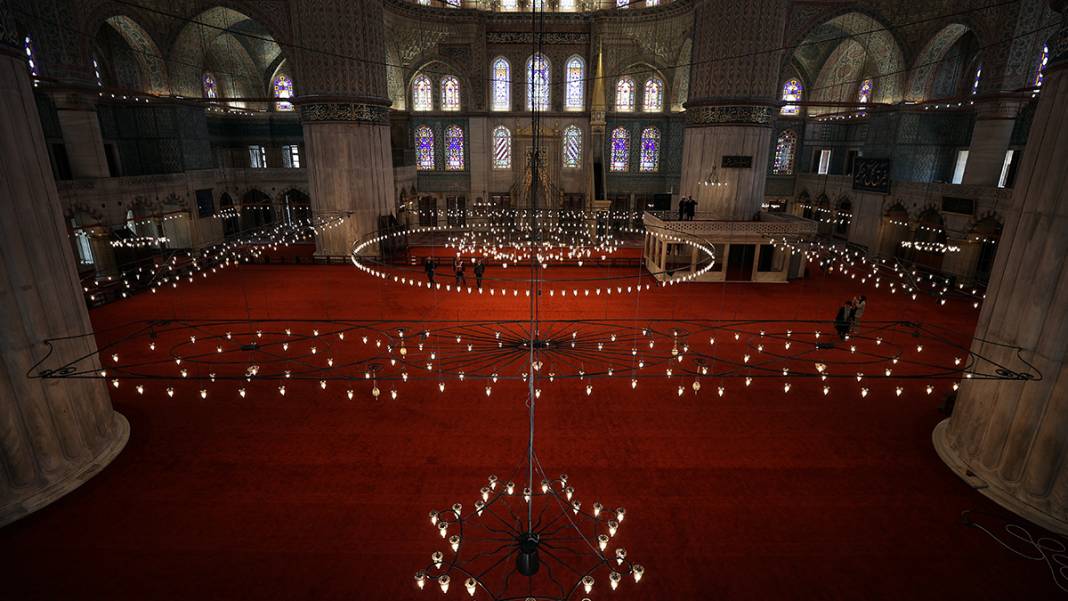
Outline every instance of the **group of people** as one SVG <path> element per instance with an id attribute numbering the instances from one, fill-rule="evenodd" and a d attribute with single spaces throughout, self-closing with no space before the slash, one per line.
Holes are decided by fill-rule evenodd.
<path id="1" fill-rule="evenodd" d="M 848 335 L 855 332 L 864 313 L 866 308 L 866 296 L 861 295 L 845 301 L 838 311 L 835 320 L 835 327 L 840 339 L 844 341 Z"/>
<path id="2" fill-rule="evenodd" d="M 467 286 L 466 274 L 466 264 L 462 257 L 458 256 L 453 260 L 452 264 L 455 280 L 455 287 Z M 424 262 L 424 268 L 428 281 L 431 286 L 435 285 L 435 275 L 438 265 L 436 259 L 432 256 L 427 256 Z M 473 271 L 475 275 L 477 288 L 481 291 L 483 278 L 486 268 L 486 264 L 479 258 L 474 259 Z"/>
<path id="3" fill-rule="evenodd" d="M 697 202 L 692 196 L 685 196 L 680 199 L 679 208 L 679 220 L 693 220 L 696 212 Z"/>

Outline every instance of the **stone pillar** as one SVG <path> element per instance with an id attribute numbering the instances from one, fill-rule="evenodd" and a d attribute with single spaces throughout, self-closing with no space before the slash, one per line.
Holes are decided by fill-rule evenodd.
<path id="1" fill-rule="evenodd" d="M 311 202 L 314 216 L 325 216 L 339 212 L 350 215 L 344 226 L 330 229 L 316 237 L 317 256 L 348 256 L 354 241 L 378 230 L 378 217 L 394 213 L 394 183 L 388 112 L 390 104 L 386 90 L 385 44 L 382 0 L 323 0 L 315 3 L 305 2 L 293 3 L 296 35 L 309 49 L 296 51 L 296 87 L 303 126 Z"/>
<path id="2" fill-rule="evenodd" d="M 85 307 L 27 70 L 14 33 L 15 29 L 5 1 L 0 1 L 0 126 L 5 134 L 0 139 L 0 195 L 0 286 L 0 526 L 33 512 L 72 490 L 105 467 L 125 445 L 130 430 L 126 419 L 112 409 L 106 385 L 98 379 L 35 379 L 26 374 L 49 351 L 41 340 L 85 333 L 92 330 Z M 90 337 L 57 346 L 52 361 L 72 360 L 95 350 L 95 343 Z"/>
<path id="3" fill-rule="evenodd" d="M 997 186 L 1005 156 L 1011 141 L 1011 137 L 1022 102 L 1016 99 L 997 99 L 992 101 L 977 103 L 977 115 L 970 145 L 968 159 L 962 183 L 986 186 Z"/>
<path id="4" fill-rule="evenodd" d="M 1042 376 L 1038 381 L 963 381 L 952 417 L 938 424 L 932 436 L 939 455 L 958 475 L 1004 507 L 1045 528 L 1064 534 L 1068 533 L 1068 345 L 1064 344 L 1068 336 L 1068 172 L 1063 168 L 1068 150 L 1068 29 L 1062 28 L 1051 40 L 1051 59 L 1015 190 L 1019 192 L 1005 226 L 972 349 L 1006 365 L 1019 365 L 1016 352 L 990 343 L 1022 347 L 1021 357 L 1035 366 Z M 1055 11 L 1068 11 L 1068 0 L 1050 0 Z"/>
<path id="5" fill-rule="evenodd" d="M 763 201 L 771 143 L 771 122 L 776 111 L 782 53 L 767 50 L 783 46 L 787 3 L 783 0 L 757 0 L 741 3 L 724 0 L 706 0 L 699 4 L 695 14 L 693 63 L 690 79 L 690 96 L 686 104 L 687 128 L 684 135 L 680 196 L 693 196 L 698 203 L 698 210 L 713 219 L 750 220 L 760 209 Z M 746 169 L 722 169 L 723 156 L 749 156 L 753 167 Z M 725 186 L 702 186 L 714 169 Z"/>
<path id="6" fill-rule="evenodd" d="M 73 178 L 105 178 L 110 176 L 102 135 L 94 103 L 85 97 L 75 93 L 54 95 L 58 119 L 68 157 Z"/>

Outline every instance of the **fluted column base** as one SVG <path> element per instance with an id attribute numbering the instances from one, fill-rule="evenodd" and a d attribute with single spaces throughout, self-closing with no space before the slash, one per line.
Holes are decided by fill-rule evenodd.
<path id="1" fill-rule="evenodd" d="M 980 470 L 974 469 L 963 461 L 957 451 L 953 448 L 948 434 L 950 418 L 946 418 L 938 424 L 932 434 L 932 441 L 936 451 L 943 462 L 955 473 L 976 490 L 1007 510 L 1049 531 L 1068 536 L 1068 522 L 1051 515 L 1019 498 L 1009 489 L 1003 486 L 996 477 L 986 475 Z"/>
<path id="2" fill-rule="evenodd" d="M 118 412 L 113 412 L 110 430 L 111 437 L 96 456 L 83 463 L 77 465 L 60 477 L 21 490 L 15 489 L 13 498 L 0 508 L 0 528 L 24 517 L 48 505 L 74 490 L 104 469 L 124 448 L 129 438 L 130 427 L 126 418 Z"/>

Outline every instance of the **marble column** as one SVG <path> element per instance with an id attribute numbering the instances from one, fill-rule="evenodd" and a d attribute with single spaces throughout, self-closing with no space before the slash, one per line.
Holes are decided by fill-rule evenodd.
<path id="1" fill-rule="evenodd" d="M 330 229 L 316 237 L 318 256 L 346 256 L 351 252 L 352 242 L 377 232 L 379 218 L 395 212 L 395 193 L 389 123 L 389 100 L 387 96 L 383 10 L 382 0 L 322 0 L 318 2 L 294 3 L 295 32 L 305 46 L 295 51 L 297 70 L 295 83 L 303 126 L 311 205 L 314 215 L 323 217 L 339 213 L 349 215 L 344 226 Z"/>
<path id="2" fill-rule="evenodd" d="M 0 168 L 0 228 L 0 526 L 21 518 L 66 494 L 103 469 L 123 448 L 130 432 L 127 420 L 113 410 L 105 383 L 97 379 L 28 378 L 28 372 L 48 351 L 44 339 L 78 335 L 92 330 L 84 303 L 26 66 L 19 50 L 5 2 L 0 1 L 0 149 Z M 91 337 L 57 345 L 51 361 L 71 360 L 96 350 Z"/>
<path id="3" fill-rule="evenodd" d="M 1014 350 L 996 344 L 1021 347 L 1020 356 L 1042 374 L 1039 380 L 963 381 L 952 417 L 938 424 L 932 436 L 938 453 L 954 472 L 1005 508 L 1052 531 L 1068 535 L 1068 346 L 1065 342 L 1068 337 L 1068 170 L 1063 169 L 1068 153 L 1068 29 L 1063 29 L 1051 38 L 1051 60 L 1015 188 L 1016 194 L 1002 237 L 972 350 L 1011 367 L 1021 364 Z M 1053 0 L 1049 4 L 1062 13 L 1068 10 L 1068 0 Z"/>
<path id="4" fill-rule="evenodd" d="M 1010 145 L 1011 137 L 1022 102 L 1014 98 L 999 98 L 994 100 L 978 102 L 976 120 L 969 149 L 968 160 L 961 183 L 994 187 L 998 184 L 1005 157 Z"/>
<path id="5" fill-rule="evenodd" d="M 680 196 L 693 196 L 698 203 L 697 210 L 715 219 L 748 220 L 760 211 L 763 200 L 771 145 L 771 123 L 776 112 L 782 51 L 767 51 L 783 46 L 787 3 L 783 0 L 754 0 L 742 3 L 725 0 L 706 0 L 699 4 L 695 14 L 693 64 L 691 68 L 689 98 L 686 104 L 687 129 L 684 134 Z M 751 158 L 751 168 L 723 169 L 723 156 L 745 156 Z M 724 186 L 707 186 L 702 184 L 714 171 Z"/>

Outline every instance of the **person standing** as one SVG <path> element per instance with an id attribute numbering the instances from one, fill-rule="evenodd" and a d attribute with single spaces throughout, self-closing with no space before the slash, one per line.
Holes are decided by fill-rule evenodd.
<path id="1" fill-rule="evenodd" d="M 424 262 L 424 268 L 429 284 L 433 286 L 435 283 L 434 279 L 435 271 L 437 264 L 432 256 L 427 256 Z"/>
<path id="2" fill-rule="evenodd" d="M 691 196 L 688 203 L 688 221 L 694 221 L 697 205 L 697 201 Z"/>
<path id="3" fill-rule="evenodd" d="M 855 301 L 854 306 L 852 324 L 852 332 L 856 332 L 859 327 L 859 324 L 866 308 L 866 296 L 862 295 Z"/>
<path id="4" fill-rule="evenodd" d="M 465 266 L 463 260 L 458 257 L 456 261 L 454 269 L 455 275 L 455 285 L 460 288 L 461 284 L 466 287 Z"/>
<path id="5" fill-rule="evenodd" d="M 834 325 L 840 339 L 844 341 L 849 333 L 850 327 L 850 315 L 852 312 L 851 301 L 847 300 L 843 304 L 839 309 L 836 315 Z"/>
<path id="6" fill-rule="evenodd" d="M 688 201 L 686 196 L 681 196 L 678 207 L 678 220 L 684 220 L 688 212 Z"/>
<path id="7" fill-rule="evenodd" d="M 482 287 L 482 281 L 486 266 L 482 260 L 483 259 L 477 259 L 473 269 L 475 274 L 476 280 L 476 284 L 477 288 L 481 291 Z"/>

